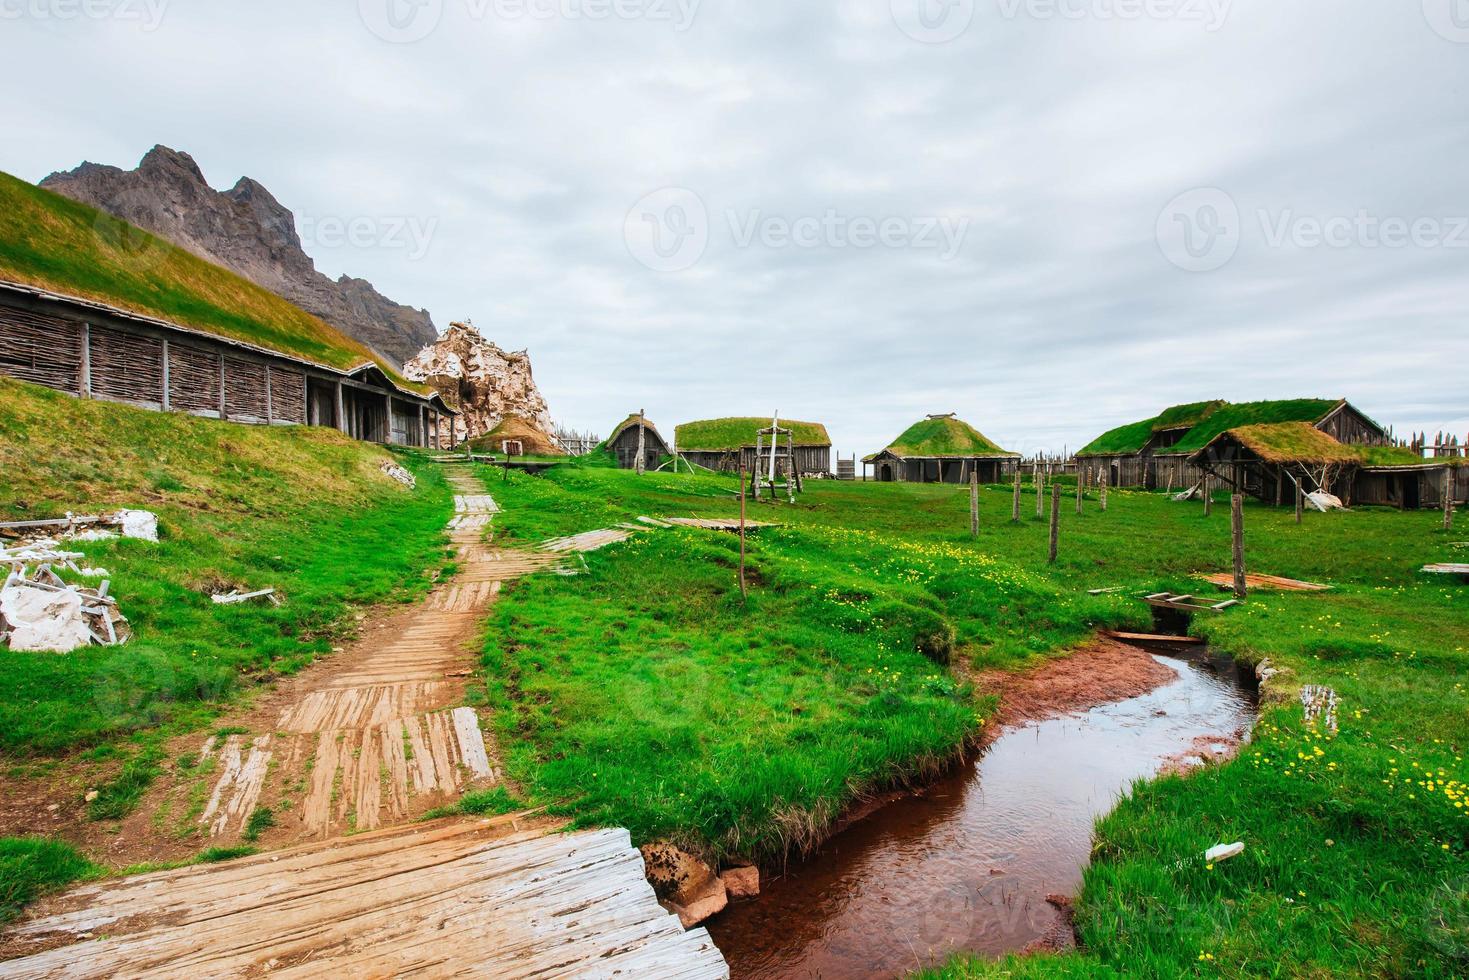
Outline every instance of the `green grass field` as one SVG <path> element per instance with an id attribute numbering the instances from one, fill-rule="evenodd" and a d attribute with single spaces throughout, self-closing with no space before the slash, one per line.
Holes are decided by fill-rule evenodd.
<path id="1" fill-rule="evenodd" d="M 754 506 L 750 517 L 783 525 L 750 535 L 751 597 L 742 606 L 736 586 L 737 538 L 713 532 L 659 531 L 588 556 L 585 575 L 526 579 L 498 603 L 486 652 L 486 680 L 510 771 L 531 799 L 585 822 L 629 825 L 638 841 L 665 836 L 715 857 L 732 853 L 768 859 L 817 836 L 839 809 L 864 793 L 920 777 L 973 736 L 992 705 L 941 663 L 1020 667 L 1085 639 L 1098 626 L 1147 627 L 1145 606 L 1131 595 L 1152 590 L 1205 591 L 1193 574 L 1229 568 L 1229 508 L 1173 503 L 1156 494 L 1111 491 L 1109 513 L 1063 503 L 1060 561 L 1046 565 L 1046 532 L 1027 493 L 1019 526 L 1010 523 L 1010 488 L 983 488 L 979 541 L 969 539 L 966 488 L 812 482 L 797 506 Z M 1249 505 L 1246 543 L 1251 570 L 1331 583 L 1329 594 L 1255 594 L 1245 606 L 1196 625 L 1216 647 L 1251 663 L 1266 655 L 1287 668 L 1253 742 L 1235 763 L 1142 785 L 1099 825 L 1095 857 L 1077 908 L 1086 953 L 993 963 L 957 960 L 943 976 L 1190 975 L 1453 976 L 1463 969 L 1468 830 L 1463 742 L 1469 731 L 1464 585 L 1418 574 L 1421 565 L 1455 555 L 1438 514 L 1369 510 L 1294 519 L 1290 512 Z M 505 510 L 496 528 L 507 541 L 530 541 L 644 516 L 733 516 L 733 479 L 649 474 L 567 465 L 539 478 L 515 475 L 491 485 Z M 1339 735 L 1304 729 L 1292 689 L 1301 682 L 1333 684 L 1344 699 Z M 1245 840 L 1245 856 L 1209 869 L 1198 857 L 1209 845 Z M 1091 598 L 1086 589 L 1119 586 L 1128 594 Z"/>

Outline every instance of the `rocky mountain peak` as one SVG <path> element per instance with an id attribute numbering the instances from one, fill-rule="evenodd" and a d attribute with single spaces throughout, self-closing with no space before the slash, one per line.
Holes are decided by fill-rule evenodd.
<path id="1" fill-rule="evenodd" d="M 223 266 L 290 301 L 376 350 L 394 364 L 401 364 L 438 336 L 428 312 L 390 301 L 365 280 L 343 277 L 335 282 L 317 270 L 313 259 L 304 252 L 293 213 L 257 180 L 242 176 L 229 191 L 217 192 L 208 183 L 198 163 L 187 153 L 160 145 L 149 151 L 133 171 L 86 162 L 72 171 L 54 173 L 41 182 L 42 187 L 102 210 L 170 241 L 204 259 Z"/>

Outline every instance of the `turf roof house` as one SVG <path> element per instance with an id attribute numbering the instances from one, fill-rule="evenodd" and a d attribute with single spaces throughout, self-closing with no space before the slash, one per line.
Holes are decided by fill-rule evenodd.
<path id="1" fill-rule="evenodd" d="M 999 482 L 1018 465 L 1019 455 L 1005 451 L 974 428 L 951 414 L 929 416 L 909 428 L 884 450 L 864 459 L 864 480 L 870 465 L 877 482 L 933 482 L 964 483 L 969 481 L 971 472 L 977 472 L 981 482 Z"/>
<path id="2" fill-rule="evenodd" d="M 453 426 L 456 413 L 432 389 L 406 381 L 382 359 L 321 320 L 231 272 L 88 207 L 0 173 L 0 373 L 79 396 L 254 424 L 331 426 L 362 440 L 424 447 Z"/>
<path id="3" fill-rule="evenodd" d="M 748 472 L 755 466 L 757 433 L 770 427 L 770 418 L 740 417 L 686 423 L 675 427 L 676 452 L 692 464 L 720 472 L 736 472 L 743 466 Z M 781 419 L 779 427 L 793 431 L 796 469 L 803 476 L 819 476 L 831 473 L 831 440 L 824 424 Z M 781 435 L 778 453 L 786 449 L 785 437 Z M 765 441 L 767 453 L 770 445 L 768 436 Z"/>
<path id="4" fill-rule="evenodd" d="M 654 424 L 640 413 L 630 415 L 616 427 L 603 445 L 606 451 L 612 454 L 621 469 L 637 469 L 640 435 L 640 427 L 643 450 L 643 470 L 648 471 L 657 469 L 664 457 L 671 455 L 671 451 Z"/>
<path id="5" fill-rule="evenodd" d="M 1155 488 L 1164 484 L 1155 457 L 1178 443 L 1194 426 L 1226 404 L 1222 399 L 1174 406 L 1154 417 L 1125 425 L 1106 432 L 1076 454 L 1081 467 L 1091 473 L 1106 474 L 1109 486 Z M 1173 462 L 1167 468 L 1168 483 L 1173 486 L 1187 486 L 1196 482 L 1201 474 L 1185 463 Z"/>
<path id="6" fill-rule="evenodd" d="M 1193 432 L 1176 449 L 1193 450 L 1191 462 L 1218 476 L 1233 488 L 1268 502 L 1287 504 L 1293 502 L 1298 482 L 1307 492 L 1326 490 L 1350 505 L 1385 505 L 1403 508 L 1442 507 L 1445 489 L 1458 501 L 1469 499 L 1469 467 L 1463 459 L 1426 460 L 1414 450 L 1395 445 L 1386 430 L 1345 401 L 1298 400 L 1230 406 Z"/>
<path id="7" fill-rule="evenodd" d="M 1345 500 L 1351 497 L 1352 480 L 1362 457 L 1353 447 L 1385 446 L 1391 441 L 1384 429 L 1344 400 L 1294 399 L 1225 405 L 1209 415 L 1162 455 L 1171 460 L 1183 459 L 1217 477 L 1234 489 L 1272 503 L 1294 501 L 1296 481 L 1302 481 L 1308 493 L 1321 488 Z"/>

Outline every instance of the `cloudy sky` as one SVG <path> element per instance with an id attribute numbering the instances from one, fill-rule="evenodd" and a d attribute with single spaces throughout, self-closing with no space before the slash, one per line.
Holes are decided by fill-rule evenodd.
<path id="1" fill-rule="evenodd" d="M 875 451 L 922 414 L 955 411 L 1014 451 L 1074 448 L 1109 426 L 1203 397 L 1346 396 L 1387 425 L 1469 432 L 1469 0 L 320 0 L 0 0 L 0 70 L 6 78 L 0 168 L 32 181 L 87 159 L 130 167 L 156 142 L 191 152 L 217 188 L 253 175 L 302 218 L 307 246 L 325 273 L 364 275 L 395 300 L 429 308 L 440 326 L 467 316 L 502 347 L 530 349 L 539 381 L 558 420 L 601 432 L 638 407 L 663 426 L 694 418 L 775 412 L 827 422 L 841 453 Z M 315 231 L 355 219 L 363 233 L 355 243 Z"/>

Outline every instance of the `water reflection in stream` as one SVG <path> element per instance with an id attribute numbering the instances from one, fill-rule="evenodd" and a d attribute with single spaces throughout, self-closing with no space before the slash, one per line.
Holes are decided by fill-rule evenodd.
<path id="1" fill-rule="evenodd" d="M 1143 696 L 1059 719 L 1027 724 L 1002 734 L 978 760 L 919 796 L 900 800 L 837 835 L 810 860 L 767 882 L 758 901 L 732 906 L 709 926 L 736 978 L 839 977 L 891 976 L 939 963 L 958 950 L 995 954 L 1017 950 L 1044 935 L 1058 920 L 1045 895 L 1076 893 L 1090 852 L 1092 825 L 1137 778 L 1155 774 L 1167 758 L 1187 750 L 1198 736 L 1231 736 L 1250 727 L 1256 710 L 1233 665 L 1199 656 L 1188 661 L 1158 657 L 1180 674 L 1176 680 Z"/>

